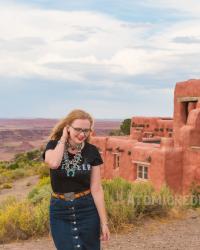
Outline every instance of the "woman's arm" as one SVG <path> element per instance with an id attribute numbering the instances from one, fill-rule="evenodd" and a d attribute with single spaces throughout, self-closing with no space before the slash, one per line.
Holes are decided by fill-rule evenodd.
<path id="1" fill-rule="evenodd" d="M 56 149 L 50 149 L 45 152 L 45 161 L 49 166 L 49 167 L 53 169 L 57 169 L 59 167 L 62 160 L 65 147 L 65 143 L 68 137 L 68 134 L 67 129 L 68 128 L 64 127 L 62 137 L 60 139 L 60 143 L 57 144 L 55 148 Z"/>
<path id="2" fill-rule="evenodd" d="M 101 239 L 104 240 L 109 240 L 110 238 L 110 233 L 108 227 L 108 221 L 105 207 L 104 194 L 101 182 L 100 166 L 94 166 L 92 167 L 91 178 L 91 182 L 90 186 L 92 195 L 98 212 L 100 219 L 102 234 Z"/>

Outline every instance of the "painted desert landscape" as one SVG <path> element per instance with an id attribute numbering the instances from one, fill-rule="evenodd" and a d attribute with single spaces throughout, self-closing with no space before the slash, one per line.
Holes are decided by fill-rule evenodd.
<path id="1" fill-rule="evenodd" d="M 36 119 L 0 119 L 0 160 L 8 161 L 12 159 L 15 154 L 25 152 L 34 149 L 38 148 L 43 147 L 51 130 L 58 120 L 56 119 L 43 119 L 40 118 Z M 99 119 L 95 121 L 94 127 L 94 131 L 96 135 L 108 135 L 112 129 L 118 129 L 120 125 L 122 120 L 104 120 Z"/>

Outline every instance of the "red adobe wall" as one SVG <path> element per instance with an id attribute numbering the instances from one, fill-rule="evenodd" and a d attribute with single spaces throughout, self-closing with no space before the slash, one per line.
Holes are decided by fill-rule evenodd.
<path id="1" fill-rule="evenodd" d="M 91 140 L 91 143 L 97 144 L 99 148 L 104 151 L 103 157 L 104 157 L 103 173 L 103 177 L 108 179 L 111 178 L 120 176 L 128 180 L 134 180 L 135 178 L 133 171 L 133 165 L 131 161 L 131 150 L 132 142 L 133 141 L 128 138 L 121 140 L 120 138 L 116 137 L 107 137 L 104 141 L 104 145 L 102 142 L 100 145 L 99 140 L 98 142 L 99 137 L 94 138 L 94 136 Z M 120 168 L 114 168 L 114 154 L 116 154 L 120 155 Z"/>
<path id="2" fill-rule="evenodd" d="M 107 142 L 107 148 L 106 155 L 107 159 L 106 164 L 106 168 L 110 173 L 111 178 L 114 177 L 120 176 L 128 180 L 132 180 L 134 177 L 133 169 L 132 168 L 131 155 L 127 153 L 130 151 L 131 145 L 132 145 L 130 140 L 124 140 L 122 141 L 118 138 L 112 138 L 110 137 Z M 114 158 L 113 154 L 118 154 L 120 157 L 120 162 L 119 160 L 120 167 L 114 168 Z M 113 171 L 109 170 L 111 165 L 113 166 L 112 170 Z M 112 148 L 112 151 L 109 151 L 110 148 Z"/>
<path id="3" fill-rule="evenodd" d="M 160 148 L 163 153 L 164 163 L 163 162 L 163 167 L 165 170 L 165 183 L 173 190 L 178 193 L 182 193 L 182 180 L 183 176 L 182 169 L 182 157 L 183 153 L 182 152 L 182 148 L 178 147 L 174 147 L 174 142 L 173 138 L 164 138 L 164 136 L 161 140 Z"/>
<path id="4" fill-rule="evenodd" d="M 104 161 L 102 168 L 102 175 L 105 179 L 120 176 L 130 181 L 141 181 L 141 179 L 137 179 L 137 166 L 142 165 L 148 167 L 148 181 L 151 181 L 156 189 L 159 190 L 163 184 L 167 184 L 174 191 L 184 194 L 188 193 L 193 181 L 200 184 L 200 80 L 190 80 L 185 82 L 177 83 L 174 92 L 174 115 L 173 119 L 168 117 L 133 117 L 131 121 L 130 136 L 110 136 L 106 137 L 92 136 L 91 142 L 97 145 L 102 153 Z M 115 153 L 119 156 L 119 167 L 114 168 Z"/>
<path id="5" fill-rule="evenodd" d="M 105 168 L 105 164 L 106 156 L 105 158 L 106 146 L 106 142 L 108 138 L 105 136 L 100 137 L 92 136 L 91 137 L 90 141 L 93 145 L 94 143 L 98 148 L 102 158 L 104 162 L 101 167 L 101 175 L 104 176 L 106 175 Z"/>
<path id="6" fill-rule="evenodd" d="M 159 137 L 172 137 L 173 127 L 173 122 L 172 118 L 166 117 L 133 117 L 131 121 L 131 128 L 130 135 L 132 139 L 137 139 L 138 141 L 142 141 L 142 138 Z"/>
<path id="7" fill-rule="evenodd" d="M 187 80 L 189 81 L 177 83 L 174 94 L 174 142 L 177 147 L 181 147 L 183 152 L 182 169 L 183 167 L 183 177 L 182 182 L 183 192 L 187 193 L 193 181 L 200 184 L 200 80 Z"/>
<path id="8" fill-rule="evenodd" d="M 175 145 L 181 145 L 181 147 L 185 140 L 185 129 L 187 130 L 186 126 L 190 126 L 189 131 L 193 127 L 198 129 L 200 127 L 199 120 L 199 115 L 200 101 L 199 103 L 200 97 L 200 80 L 189 80 L 185 82 L 181 82 L 177 83 L 175 88 L 174 95 L 174 128 L 175 136 L 174 134 Z M 189 139 L 191 140 L 191 139 L 195 140 L 195 136 Z M 197 140 L 199 139 L 200 140 L 198 136 L 197 135 Z M 186 105 L 187 103 L 188 107 L 187 109 Z M 182 97 L 182 101 L 181 103 L 181 99 Z M 184 103 L 184 99 L 185 97 L 185 101 Z M 197 102 L 197 98 L 199 98 L 198 100 Z M 192 100 L 194 101 L 189 101 Z M 188 110 L 190 111 L 185 111 Z"/>
<path id="9" fill-rule="evenodd" d="M 136 175 L 137 163 L 138 165 L 141 161 L 141 164 L 145 164 L 149 166 L 149 179 L 152 183 L 156 189 L 160 189 L 160 188 L 165 181 L 165 171 L 163 167 L 164 159 L 164 155 L 160 150 L 160 146 L 157 144 L 147 144 L 139 142 L 132 147 L 132 159 L 134 166 L 135 178 L 132 180 L 141 181 L 141 180 L 136 179 Z"/>

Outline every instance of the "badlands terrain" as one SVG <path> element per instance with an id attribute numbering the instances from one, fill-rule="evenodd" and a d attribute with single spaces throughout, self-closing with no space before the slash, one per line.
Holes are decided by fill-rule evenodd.
<path id="1" fill-rule="evenodd" d="M 51 130 L 58 120 L 56 119 L 43 119 L 39 118 L 37 119 L 0 119 L 0 160 L 11 160 L 15 154 L 23 152 L 42 147 L 46 141 L 49 134 Z M 96 135 L 108 135 L 111 130 L 119 128 L 120 124 L 121 124 L 121 120 L 95 120 L 94 130 Z"/>

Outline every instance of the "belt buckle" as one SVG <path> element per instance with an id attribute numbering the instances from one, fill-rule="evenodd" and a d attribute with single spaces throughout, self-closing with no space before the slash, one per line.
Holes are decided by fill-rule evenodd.
<path id="1" fill-rule="evenodd" d="M 69 200 L 73 200 L 75 197 L 74 192 L 67 192 L 69 193 L 64 193 L 64 198 L 66 201 Z"/>

